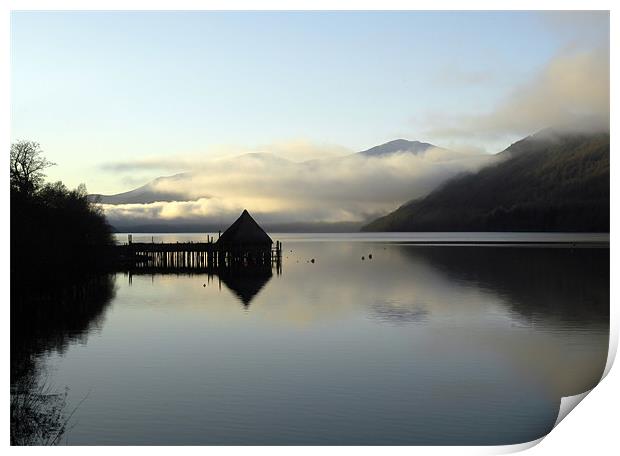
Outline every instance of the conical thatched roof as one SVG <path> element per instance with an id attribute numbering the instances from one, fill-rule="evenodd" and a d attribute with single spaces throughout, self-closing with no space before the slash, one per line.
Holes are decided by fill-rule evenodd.
<path id="1" fill-rule="evenodd" d="M 236 245 L 270 245 L 274 242 L 245 209 L 240 216 L 220 237 L 218 241 L 219 244 Z"/>

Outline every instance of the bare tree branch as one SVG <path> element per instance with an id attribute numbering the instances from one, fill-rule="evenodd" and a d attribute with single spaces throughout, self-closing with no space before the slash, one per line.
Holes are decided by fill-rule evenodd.
<path id="1" fill-rule="evenodd" d="M 41 149 L 39 143 L 31 141 L 19 141 L 11 145 L 10 154 L 10 175 L 11 189 L 24 194 L 30 195 L 37 191 L 40 187 L 45 177 L 44 170 L 49 167 L 56 165 L 44 157 Z"/>

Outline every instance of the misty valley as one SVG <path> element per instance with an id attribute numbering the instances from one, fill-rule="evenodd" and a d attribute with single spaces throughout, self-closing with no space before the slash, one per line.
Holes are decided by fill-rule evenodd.
<path id="1" fill-rule="evenodd" d="M 556 232 L 609 232 L 609 131 L 596 122 L 592 127 L 561 127 L 545 129 L 522 139 L 496 154 L 455 151 L 418 141 L 396 140 L 354 154 L 299 162 L 285 159 L 273 153 L 251 153 L 217 160 L 165 161 L 163 165 L 176 169 L 186 167 L 193 170 L 158 178 L 137 189 L 115 195 L 88 195 L 91 201 L 101 203 L 111 224 L 119 231 L 156 232 L 200 232 L 214 230 L 231 221 L 244 207 L 256 207 L 262 223 L 269 231 L 294 232 L 347 232 L 362 231 L 425 232 L 488 232 L 503 231 Z M 110 165 L 120 170 L 153 165 L 146 163 L 119 163 Z"/>

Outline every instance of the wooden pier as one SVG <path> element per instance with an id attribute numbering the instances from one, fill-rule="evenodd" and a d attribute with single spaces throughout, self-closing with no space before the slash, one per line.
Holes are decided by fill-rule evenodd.
<path id="1" fill-rule="evenodd" d="M 142 243 L 133 243 L 129 237 L 129 242 L 116 247 L 120 264 L 127 269 L 174 270 L 180 271 L 189 270 L 202 271 L 229 269 L 243 269 L 248 268 L 275 267 L 279 274 L 281 268 L 282 250 L 282 244 L 278 241 L 268 248 L 255 248 L 241 247 L 235 248 L 225 247 L 215 242 Z"/>
<path id="2" fill-rule="evenodd" d="M 214 240 L 214 236 L 207 236 L 207 242 L 186 242 L 164 243 L 146 242 L 134 243 L 132 234 L 128 234 L 127 243 L 116 247 L 119 264 L 125 269 L 134 270 L 189 271 L 202 271 L 222 273 L 239 272 L 247 272 L 271 269 L 275 266 L 278 275 L 281 271 L 282 245 L 279 241 L 274 242 L 245 209 L 237 220 Z"/>

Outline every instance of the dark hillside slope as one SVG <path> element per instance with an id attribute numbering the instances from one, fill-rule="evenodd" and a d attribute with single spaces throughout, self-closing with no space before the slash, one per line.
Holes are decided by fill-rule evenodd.
<path id="1" fill-rule="evenodd" d="M 406 203 L 395 211 L 364 226 L 362 231 L 528 231 L 609 232 L 610 190 L 609 133 L 582 134 L 560 133 L 551 129 L 543 131 L 517 142 L 499 154 L 500 161 L 475 173 L 456 177 L 423 198 Z"/>

